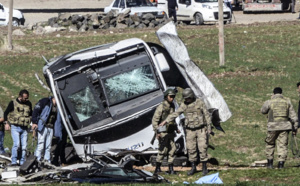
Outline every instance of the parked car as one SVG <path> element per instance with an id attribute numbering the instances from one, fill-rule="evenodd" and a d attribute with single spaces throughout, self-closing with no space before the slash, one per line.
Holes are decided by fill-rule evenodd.
<path id="1" fill-rule="evenodd" d="M 201 25 L 205 23 L 206 22 L 217 22 L 218 20 L 218 0 L 177 0 L 178 8 L 177 15 L 177 19 L 178 21 L 182 21 L 188 24 L 189 24 L 193 21 L 194 21 L 196 25 Z M 231 20 L 231 11 L 229 7 L 223 3 L 223 13 L 224 23 Z M 167 4 L 167 0 L 158 0 L 158 4 L 157 7 L 162 10 L 168 12 Z"/>
<path id="2" fill-rule="evenodd" d="M 25 21 L 24 17 L 21 11 L 14 9 L 13 8 L 13 12 L 12 25 L 15 26 L 24 25 Z M 5 7 L 0 3 L 0 25 L 8 25 L 9 19 L 9 8 Z"/>
<path id="3" fill-rule="evenodd" d="M 105 7 L 104 12 L 107 13 L 112 10 L 117 10 L 119 14 L 120 13 L 127 11 L 129 9 L 131 10 L 130 15 L 136 15 L 141 16 L 145 14 L 149 13 L 153 14 L 156 18 L 162 18 L 165 16 L 165 12 L 159 9 L 155 6 L 148 0 L 115 0 L 107 7 Z"/>

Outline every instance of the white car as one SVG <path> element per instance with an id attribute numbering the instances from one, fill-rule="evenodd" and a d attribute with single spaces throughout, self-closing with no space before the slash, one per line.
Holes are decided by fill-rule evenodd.
<path id="1" fill-rule="evenodd" d="M 25 21 L 24 17 L 21 11 L 13 9 L 13 13 L 12 24 L 14 26 L 24 25 Z M 8 25 L 9 19 L 9 9 L 8 7 L 4 7 L 0 2 L 0 25 Z"/>
<path id="2" fill-rule="evenodd" d="M 193 21 L 194 21 L 196 25 L 201 25 L 205 23 L 203 22 L 217 22 L 218 20 L 218 0 L 177 0 L 178 8 L 177 15 L 177 19 L 178 21 L 182 21 L 188 24 Z M 223 3 L 223 13 L 224 23 L 231 20 L 231 11 L 226 4 Z M 167 0 L 158 0 L 158 4 L 157 7 L 162 10 L 168 12 L 167 4 Z"/>
<path id="3" fill-rule="evenodd" d="M 162 18 L 165 16 L 165 12 L 159 9 L 155 6 L 148 0 L 115 0 L 107 7 L 105 7 L 104 12 L 107 13 L 112 10 L 117 10 L 118 13 L 121 13 L 128 10 L 129 9 L 131 10 L 130 15 L 136 15 L 141 16 L 144 14 L 149 13 L 153 14 L 156 18 Z"/>

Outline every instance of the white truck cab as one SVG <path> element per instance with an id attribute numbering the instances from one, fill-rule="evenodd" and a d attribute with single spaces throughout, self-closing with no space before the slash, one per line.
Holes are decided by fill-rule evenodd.
<path id="1" fill-rule="evenodd" d="M 177 15 L 177 19 L 178 21 L 182 21 L 188 24 L 193 21 L 194 21 L 196 25 L 201 25 L 205 23 L 203 22 L 217 22 L 218 20 L 218 0 L 177 0 L 178 8 Z M 227 5 L 223 3 L 223 13 L 224 23 L 231 20 L 231 11 L 229 7 L 227 7 Z M 168 15 L 168 11 L 167 0 L 158 0 L 158 2 L 157 7 L 162 10 L 166 12 Z"/>
<path id="2" fill-rule="evenodd" d="M 8 24 L 9 20 L 9 9 L 8 7 L 4 7 L 0 2 L 0 26 L 2 25 L 6 26 Z M 12 25 L 15 26 L 24 25 L 25 21 L 23 14 L 18 10 L 15 10 L 14 8 L 13 12 Z"/>

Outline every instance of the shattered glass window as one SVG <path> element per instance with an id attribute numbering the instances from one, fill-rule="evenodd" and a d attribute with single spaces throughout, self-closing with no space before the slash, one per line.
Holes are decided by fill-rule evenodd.
<path id="1" fill-rule="evenodd" d="M 110 104 L 112 104 L 120 102 L 146 93 L 159 88 L 156 82 L 155 76 L 153 74 L 150 65 L 146 65 L 117 75 L 104 79 L 104 84 L 107 97 L 108 100 Z"/>
<path id="2" fill-rule="evenodd" d="M 96 102 L 92 93 L 89 87 L 85 87 L 87 88 L 83 89 L 80 91 L 68 96 L 72 104 L 75 109 L 75 112 L 80 122 L 81 122 L 88 119 L 94 115 L 98 113 L 96 112 L 99 111 L 99 107 Z"/>

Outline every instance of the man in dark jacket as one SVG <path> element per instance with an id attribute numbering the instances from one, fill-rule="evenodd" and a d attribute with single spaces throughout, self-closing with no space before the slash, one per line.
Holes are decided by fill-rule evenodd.
<path id="1" fill-rule="evenodd" d="M 175 24 L 177 21 L 177 17 L 176 12 L 178 9 L 178 5 L 176 0 L 167 0 L 168 2 L 168 12 L 169 18 L 173 17 L 174 21 Z"/>
<path id="2" fill-rule="evenodd" d="M 10 102 L 7 107 L 4 113 L 4 121 L 6 122 L 5 127 L 6 131 L 11 129 L 11 134 L 13 141 L 12 153 L 11 160 L 11 165 L 13 166 L 17 165 L 18 149 L 21 143 L 21 145 L 22 155 L 19 163 L 21 165 L 25 162 L 26 158 L 27 138 L 27 131 L 29 124 L 30 126 L 32 111 L 32 105 L 30 101 L 28 100 L 29 98 L 29 93 L 26 89 L 19 91 L 19 95 L 17 99 Z"/>
<path id="3" fill-rule="evenodd" d="M 3 115 L 3 111 L 0 105 L 0 154 L 5 154 L 4 148 L 3 144 L 4 146 L 4 136 L 5 134 L 4 129 L 4 125 L 3 121 L 4 121 Z"/>
<path id="4" fill-rule="evenodd" d="M 38 136 L 38 142 L 37 147 L 35 152 L 35 156 L 36 156 L 38 161 L 41 161 L 42 153 L 44 153 L 44 161 L 51 163 L 51 149 L 53 134 L 57 137 L 61 137 L 61 118 L 56 105 L 56 101 L 54 97 L 50 97 L 48 98 L 44 98 L 42 99 L 35 105 L 32 117 L 32 130 L 36 130 L 37 128 Z"/>

